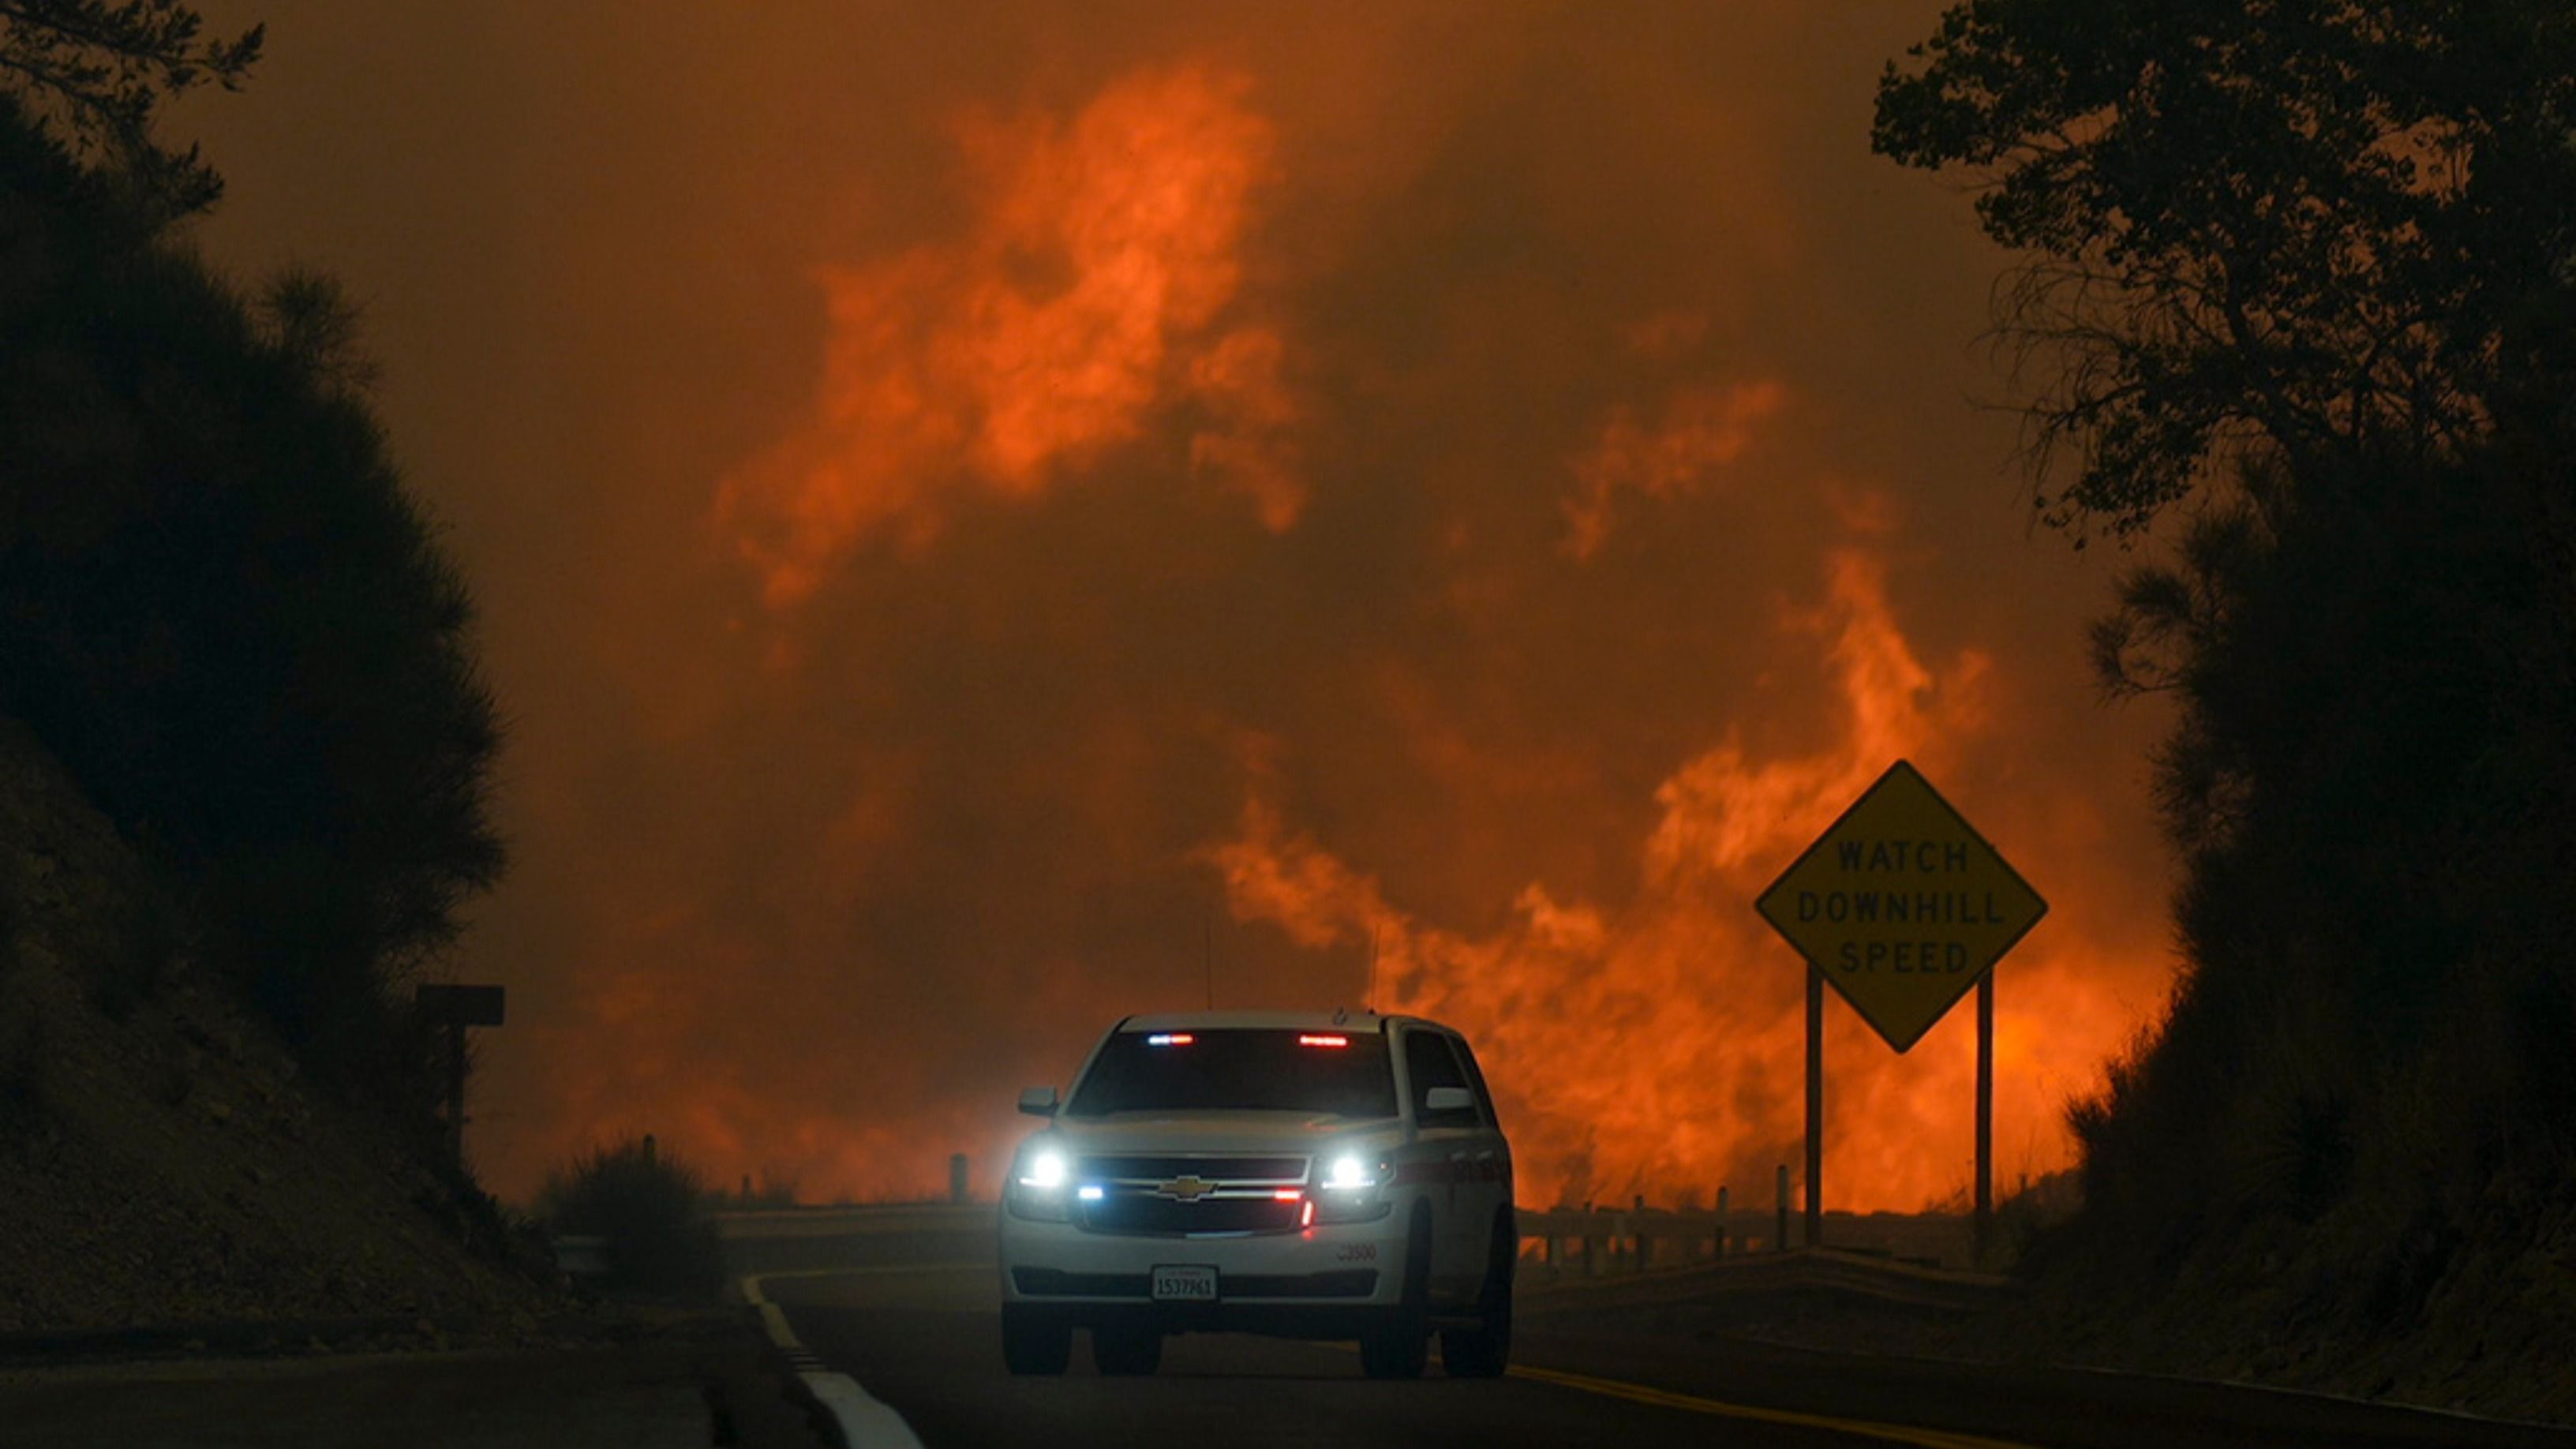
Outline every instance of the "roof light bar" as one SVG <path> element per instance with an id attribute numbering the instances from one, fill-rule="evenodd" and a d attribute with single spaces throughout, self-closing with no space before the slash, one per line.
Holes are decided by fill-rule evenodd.
<path id="1" fill-rule="evenodd" d="M 1190 1045 L 1196 1040 L 1192 1033 L 1158 1033 L 1150 1035 L 1147 1039 L 1149 1045 L 1158 1047 Z"/>

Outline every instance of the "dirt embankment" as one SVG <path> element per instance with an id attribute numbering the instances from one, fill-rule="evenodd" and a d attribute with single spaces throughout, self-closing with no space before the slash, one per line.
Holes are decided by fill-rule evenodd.
<path id="1" fill-rule="evenodd" d="M 139 1326 L 415 1323 L 417 1336 L 489 1342 L 538 1338 L 542 1321 L 568 1305 L 541 1274 L 511 1263 L 488 1215 L 453 1183 L 411 1157 L 384 1124 L 310 1086 L 269 1032 L 192 968 L 138 858 L 19 723 L 0 718 L 0 1224 L 0 1336 Z"/>

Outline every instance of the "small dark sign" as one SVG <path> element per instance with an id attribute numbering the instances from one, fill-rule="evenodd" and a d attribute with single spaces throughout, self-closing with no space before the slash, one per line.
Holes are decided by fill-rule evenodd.
<path id="1" fill-rule="evenodd" d="M 434 1021 L 464 1026 L 496 1027 L 503 1024 L 505 1007 L 505 988 L 498 985 L 466 985 L 424 984 L 417 987 L 416 1002 L 423 1015 Z"/>

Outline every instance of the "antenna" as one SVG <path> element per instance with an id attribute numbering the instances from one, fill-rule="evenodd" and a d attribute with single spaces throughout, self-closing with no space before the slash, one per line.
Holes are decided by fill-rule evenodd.
<path id="1" fill-rule="evenodd" d="M 1379 927 L 1373 923 L 1371 930 L 1369 966 L 1369 985 L 1368 998 L 1363 1002 L 1364 1009 L 1374 1013 L 1375 1009 L 1374 1004 L 1377 994 L 1377 977 L 1379 953 Z"/>

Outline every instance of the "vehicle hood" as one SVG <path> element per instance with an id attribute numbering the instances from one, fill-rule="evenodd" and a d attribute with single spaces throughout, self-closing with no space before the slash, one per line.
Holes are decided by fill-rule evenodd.
<path id="1" fill-rule="evenodd" d="M 1395 1140 L 1401 1129 L 1394 1118 L 1351 1118 L 1278 1112 L 1134 1113 L 1093 1118 L 1059 1117 L 1045 1135 L 1065 1149 L 1080 1153 L 1175 1153 L 1314 1152 L 1329 1143 Z"/>

